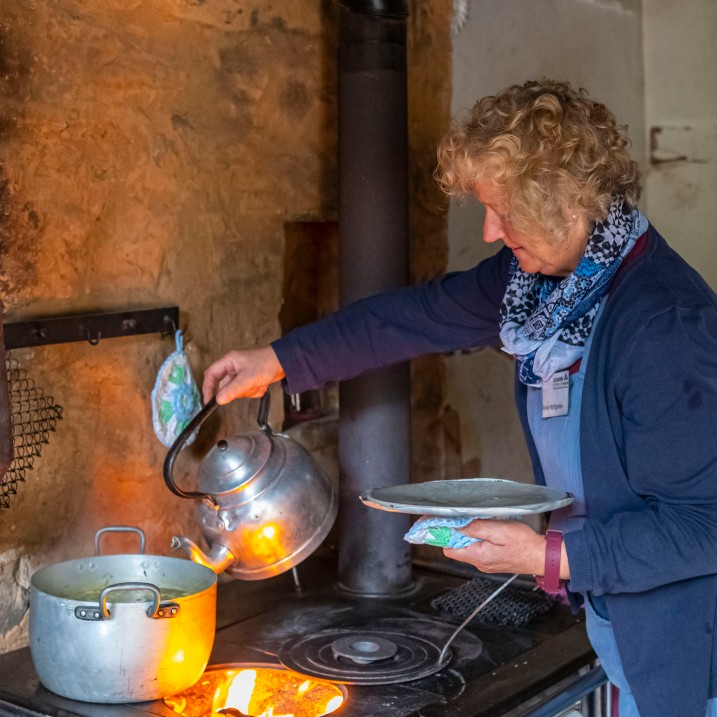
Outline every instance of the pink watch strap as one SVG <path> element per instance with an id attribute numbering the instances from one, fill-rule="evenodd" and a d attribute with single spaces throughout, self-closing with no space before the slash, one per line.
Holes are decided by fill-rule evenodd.
<path id="1" fill-rule="evenodd" d="M 561 550 L 563 541 L 563 532 L 555 530 L 547 530 L 545 535 L 546 539 L 546 547 L 544 575 L 536 577 L 537 584 L 547 593 L 559 593 L 565 582 L 560 579 Z"/>

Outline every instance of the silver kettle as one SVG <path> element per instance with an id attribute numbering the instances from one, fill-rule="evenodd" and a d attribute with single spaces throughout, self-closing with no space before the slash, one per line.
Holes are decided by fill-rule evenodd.
<path id="1" fill-rule="evenodd" d="M 225 571 L 232 577 L 247 580 L 263 579 L 289 570 L 311 554 L 327 535 L 335 520 L 338 506 L 336 481 L 331 480 L 308 451 L 289 436 L 273 432 L 268 423 L 270 401 L 268 390 L 261 400 L 258 415 L 258 429 L 219 440 L 201 461 L 197 476 L 197 491 L 184 491 L 173 480 L 174 461 L 187 441 L 217 407 L 215 399 L 210 400 L 180 434 L 166 456 L 163 473 L 167 486 L 176 496 L 197 500 L 197 515 L 201 531 L 210 547 L 207 554 L 194 542 L 185 536 L 173 536 L 173 549 L 183 549 L 193 561 L 205 565 L 217 573 Z"/>

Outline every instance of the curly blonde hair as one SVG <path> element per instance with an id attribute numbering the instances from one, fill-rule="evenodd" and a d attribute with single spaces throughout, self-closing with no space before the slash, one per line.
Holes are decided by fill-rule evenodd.
<path id="1" fill-rule="evenodd" d="M 636 206 L 641 190 L 638 164 L 630 158 L 626 127 L 617 123 L 612 113 L 602 104 L 589 99 L 584 89 L 576 90 L 564 82 L 541 80 L 507 87 L 497 94 L 478 100 L 467 121 L 455 123 L 439 145 L 436 178 L 445 192 L 452 196 L 472 194 L 476 180 L 488 177 L 505 191 L 509 222 L 518 230 L 564 237 L 569 227 L 568 211 L 583 210 L 587 221 L 599 221 L 607 216 L 614 195 L 621 194 L 630 208 Z"/>

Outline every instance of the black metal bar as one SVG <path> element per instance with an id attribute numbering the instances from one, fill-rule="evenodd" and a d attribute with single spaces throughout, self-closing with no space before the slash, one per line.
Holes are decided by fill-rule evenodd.
<path id="1" fill-rule="evenodd" d="M 381 10 L 404 3 L 353 2 L 340 2 L 338 122 L 339 146 L 339 185 L 340 295 L 341 305 L 408 283 L 408 189 L 406 19 L 391 12 L 381 15 Z M 407 363 L 340 384 L 339 454 L 341 475 L 339 513 L 339 585 L 348 592 L 367 596 L 396 595 L 412 588 L 410 546 L 402 539 L 410 524 L 409 516 L 385 513 L 365 507 L 357 497 L 368 488 L 406 483 L 410 481 L 410 384 Z"/>
<path id="2" fill-rule="evenodd" d="M 173 307 L 111 313 L 94 313 L 42 318 L 34 320 L 4 324 L 5 349 L 14 349 L 84 341 L 94 345 L 105 339 L 154 333 L 171 334 L 179 327 L 179 308 Z"/>
<path id="3" fill-rule="evenodd" d="M 28 699 L 0 691 L 0 717 L 81 717 L 78 713 L 36 700 Z"/>
<path id="4" fill-rule="evenodd" d="M 524 717 L 553 717 L 571 706 L 593 692 L 609 681 L 602 667 L 597 667 L 582 675 L 556 695 L 524 715 Z"/>
<path id="5" fill-rule="evenodd" d="M 365 14 L 371 14 L 384 17 L 403 18 L 407 17 L 409 13 L 406 0 L 337 0 L 338 4 L 345 9 L 354 12 Z"/>

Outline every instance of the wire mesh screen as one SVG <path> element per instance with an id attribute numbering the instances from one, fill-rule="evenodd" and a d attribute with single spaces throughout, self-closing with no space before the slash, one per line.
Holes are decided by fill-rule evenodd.
<path id="1" fill-rule="evenodd" d="M 540 590 L 534 590 L 514 585 L 510 585 L 474 617 L 474 621 L 498 626 L 521 627 L 537 617 L 547 613 L 560 601 L 559 597 L 547 594 Z M 433 600 L 431 606 L 459 618 L 464 619 L 482 602 L 494 592 L 498 584 L 494 580 L 477 577 L 455 589 L 443 594 Z"/>
<path id="2" fill-rule="evenodd" d="M 50 432 L 54 432 L 58 421 L 62 420 L 62 407 L 54 403 L 53 397 L 45 395 L 43 389 L 37 386 L 24 369 L 20 367 L 16 359 L 6 354 L 6 360 L 14 451 L 14 457 L 7 472 L 0 479 L 0 508 L 10 508 L 10 497 L 16 494 L 18 483 L 24 482 L 26 472 L 32 469 L 35 459 L 40 456 L 43 444 L 48 444 Z"/>

